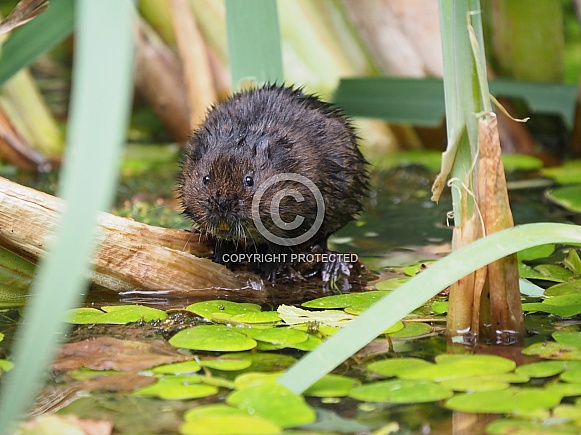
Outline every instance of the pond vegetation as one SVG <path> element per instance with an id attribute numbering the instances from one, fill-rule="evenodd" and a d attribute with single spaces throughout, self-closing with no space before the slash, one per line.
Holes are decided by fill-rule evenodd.
<path id="1" fill-rule="evenodd" d="M 206 299 L 159 290 L 114 292 L 103 287 L 86 292 L 85 260 L 92 251 L 94 214 L 103 209 L 158 227 L 189 228 L 172 193 L 179 157 L 179 146 L 130 144 L 121 160 L 120 147 L 128 124 L 131 66 L 123 61 L 102 88 L 92 80 L 110 69 L 110 57 L 129 58 L 133 48 L 127 30 L 132 10 L 115 2 L 78 2 L 74 17 L 81 25 L 76 38 L 73 88 L 64 170 L 39 173 L 14 169 L 59 165 L 59 147 L 27 154 L 26 165 L 13 161 L 0 167 L 3 176 L 65 198 L 70 204 L 57 231 L 58 239 L 38 266 L 3 250 L 1 294 L 3 307 L 0 327 L 1 432 L 7 433 L 29 403 L 36 384 L 39 394 L 19 433 L 61 432 L 99 426 L 101 433 L 181 433 L 185 434 L 368 433 L 579 433 L 581 424 L 581 261 L 579 255 L 579 160 L 570 160 L 558 167 L 550 167 L 543 155 L 503 158 L 516 228 L 484 228 L 481 240 L 449 243 L 466 210 L 479 211 L 470 218 L 478 231 L 483 212 L 508 207 L 507 203 L 477 202 L 478 180 L 472 178 L 479 130 L 473 112 L 491 112 L 479 51 L 490 36 L 481 34 L 478 13 L 471 21 L 477 42 L 453 40 L 470 64 L 458 69 L 461 60 L 453 58 L 454 72 L 444 69 L 449 151 L 461 142 L 469 147 L 457 156 L 447 153 L 456 187 L 443 191 L 439 204 L 430 201 L 432 184 L 440 168 L 440 151 L 386 152 L 371 148 L 367 154 L 373 165 L 372 194 L 361 217 L 330 240 L 336 251 L 357 253 L 369 271 L 346 294 L 323 289 L 317 280 L 268 288 L 268 298 L 259 304 L 242 300 Z M 236 54 L 251 52 L 253 56 L 231 56 L 232 83 L 283 79 L 275 2 L 254 0 L 244 4 L 226 0 L 229 46 Z M 495 308 L 479 320 L 454 300 L 454 282 L 511 253 L 515 274 L 516 324 L 494 328 Z M 42 15 L 64 11 L 44 49 L 72 31 L 72 1 L 55 0 L 50 8 L 20 29 L 43 29 Z M 129 138 L 169 138 L 149 110 L 142 107 L 132 115 Z M 445 31 L 470 32 L 465 11 L 481 10 L 477 0 L 453 10 L 442 4 L 443 22 L 455 15 L 456 23 L 443 24 Z M 14 72 L 31 62 L 42 50 L 12 58 L 19 37 L 4 45 Z M 329 26 L 317 19 L 335 7 L 300 1 L 316 26 Z M 139 3 L 157 32 L 164 35 L 163 20 L 153 21 L 155 2 Z M 344 81 L 336 98 L 349 110 L 349 81 Z M 255 34 L 243 36 L 253 19 L 270 23 Z M 518 8 L 502 11 L 493 13 L 533 21 Z M 209 1 L 204 9 L 192 5 L 198 18 L 215 12 Z M 485 12 L 499 3 L 483 1 L 484 31 L 490 25 Z M 122 161 L 119 187 L 115 198 L 116 161 Z M 111 28 L 111 41 L 101 40 L 104 23 Z M 492 64 L 506 75 L 511 66 L 498 61 Z M 486 312 L 486 304 L 476 299 L 468 305 Z M 450 96 L 450 82 L 460 84 L 460 94 Z M 184 57 L 179 33 L 173 42 Z M 175 15 L 188 3 L 175 1 Z M 554 57 L 554 50 L 544 50 L 538 56 Z M 567 2 L 559 3 L 558 14 L 567 11 Z M 556 7 L 542 2 L 537 12 Z M 468 94 L 478 94 L 472 104 L 466 104 Z M 362 126 L 362 136 L 376 129 Z M 551 68 L 539 80 L 550 80 Z M 283 42 L 289 29 L 282 23 Z M 411 134 L 404 125 L 399 134 Z M 461 115 L 453 104 L 464 106 Z"/>

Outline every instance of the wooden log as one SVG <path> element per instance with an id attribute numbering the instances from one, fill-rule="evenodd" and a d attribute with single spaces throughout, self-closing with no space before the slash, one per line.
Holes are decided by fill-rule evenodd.
<path id="1" fill-rule="evenodd" d="M 94 270 L 91 277 L 93 283 L 117 292 L 139 289 L 144 290 L 167 291 L 167 295 L 177 297 L 191 297 L 197 299 L 224 299 L 260 302 L 266 300 L 266 292 L 261 278 L 249 273 L 236 273 L 204 257 L 210 255 L 212 249 L 197 235 L 187 231 L 155 227 L 106 213 L 100 213 L 97 218 L 96 241 L 98 249 L 91 263 Z M 59 221 L 60 211 L 66 205 L 62 199 L 20 185 L 0 177 L 0 245 L 35 262 L 46 253 L 46 247 Z"/>

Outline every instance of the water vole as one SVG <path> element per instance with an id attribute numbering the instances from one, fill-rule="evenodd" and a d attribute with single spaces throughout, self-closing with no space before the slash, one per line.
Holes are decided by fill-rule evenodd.
<path id="1" fill-rule="evenodd" d="M 317 252 L 326 252 L 327 238 L 354 218 L 362 208 L 362 200 L 367 191 L 368 174 L 365 160 L 358 148 L 356 134 L 339 109 L 295 88 L 269 85 L 261 88 L 240 92 L 210 110 L 204 122 L 191 136 L 186 147 L 179 184 L 179 189 L 185 214 L 191 218 L 198 230 L 216 239 L 216 258 L 228 263 L 225 253 L 258 253 L 257 270 L 271 276 L 292 261 L 291 254 Z M 322 266 L 324 280 L 341 271 L 349 273 L 341 262 L 333 260 Z M 263 254 L 282 254 L 268 257 Z"/>

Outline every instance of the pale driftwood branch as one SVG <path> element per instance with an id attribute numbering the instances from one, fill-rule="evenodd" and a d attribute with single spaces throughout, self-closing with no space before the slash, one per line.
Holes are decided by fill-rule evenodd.
<path id="1" fill-rule="evenodd" d="M 94 269 L 92 279 L 95 284 L 117 291 L 136 290 L 166 290 L 175 296 L 190 296 L 194 298 L 223 298 L 233 300 L 250 300 L 259 302 L 265 300 L 266 294 L 261 280 L 255 275 L 234 273 L 223 266 L 201 257 L 209 255 L 211 249 L 195 235 L 186 231 L 155 227 L 106 213 L 99 213 L 96 240 L 99 246 L 92 262 Z M 20 185 L 0 177 L 0 245 L 34 261 L 45 254 L 46 243 L 59 221 L 59 210 L 63 209 L 64 203 L 61 199 Z"/>

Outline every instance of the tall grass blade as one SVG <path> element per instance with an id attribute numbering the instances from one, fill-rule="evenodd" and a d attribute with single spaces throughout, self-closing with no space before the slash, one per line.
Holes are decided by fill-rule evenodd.
<path id="1" fill-rule="evenodd" d="M 574 225 L 547 223 L 535 223 L 507 229 L 478 240 L 440 260 L 377 302 L 361 315 L 310 353 L 305 356 L 282 376 L 277 381 L 296 393 L 301 393 L 323 376 L 332 370 L 379 335 L 389 327 L 447 287 L 468 274 L 494 261 L 524 249 L 543 244 L 554 243 L 581 244 L 581 227 Z"/>
<path id="2" fill-rule="evenodd" d="M 53 47 L 73 32 L 74 22 L 74 7 L 76 2 L 72 0 L 51 0 L 49 8 L 30 22 L 16 29 L 1 47 L 0 56 L 1 61 L 0 74 L 0 86 L 21 69 L 31 64 L 39 55 Z"/>
<path id="3" fill-rule="evenodd" d="M 18 331 L 13 356 L 15 367 L 8 375 L 0 396 L 0 433 L 10 433 L 15 420 L 21 417 L 38 390 L 57 343 L 65 330 L 62 320 L 65 311 L 77 304 L 86 285 L 86 270 L 88 259 L 94 249 L 96 215 L 98 210 L 107 209 L 112 201 L 121 153 L 121 146 L 124 142 L 128 120 L 132 83 L 133 32 L 131 25 L 134 11 L 130 0 L 79 0 L 76 4 L 76 18 L 77 26 L 70 123 L 68 131 L 64 170 L 60 179 L 59 195 L 68 202 L 47 257 L 41 262 L 32 291 L 33 295 L 27 308 L 26 321 Z"/>
<path id="4" fill-rule="evenodd" d="M 226 18 L 230 67 L 232 78 L 232 88 L 236 89 L 243 82 L 249 81 L 259 84 L 268 83 L 283 83 L 284 79 L 281 50 L 280 37 L 276 0 L 226 0 Z"/>

